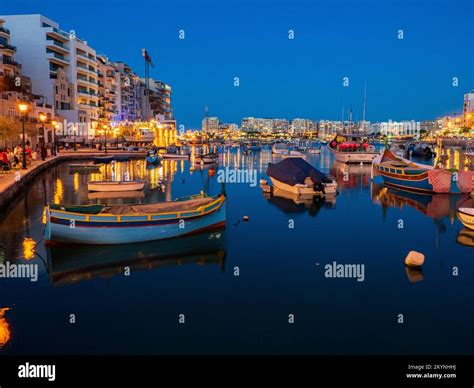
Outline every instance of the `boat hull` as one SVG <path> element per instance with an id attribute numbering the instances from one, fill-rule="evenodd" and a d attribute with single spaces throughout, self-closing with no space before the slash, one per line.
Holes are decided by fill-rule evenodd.
<path id="1" fill-rule="evenodd" d="M 123 244 L 166 239 L 190 235 L 219 227 L 225 226 L 226 215 L 225 200 L 224 196 L 219 196 L 215 201 L 201 209 L 183 213 L 164 213 L 153 215 L 91 215 L 58 211 L 48 208 L 47 214 L 46 239 L 48 244 L 63 243 L 100 245 L 105 244 Z"/>
<path id="2" fill-rule="evenodd" d="M 368 152 L 343 152 L 337 151 L 332 148 L 328 145 L 327 147 L 333 154 L 336 160 L 340 162 L 347 163 L 372 163 L 373 161 L 379 154 L 375 152 L 374 153 Z"/>
<path id="3" fill-rule="evenodd" d="M 467 212 L 468 211 L 460 207 L 457 212 L 457 216 L 458 218 L 465 227 L 471 230 L 474 230 L 474 211 L 471 211 L 471 214 Z"/>
<path id="4" fill-rule="evenodd" d="M 320 195 L 323 193 L 319 191 L 315 191 L 312 187 L 306 187 L 294 185 L 294 186 L 289 185 L 277 180 L 276 178 L 270 177 L 271 182 L 274 186 L 275 187 L 281 190 L 300 196 L 311 196 Z"/>
<path id="5" fill-rule="evenodd" d="M 173 154 L 164 154 L 162 155 L 163 159 L 168 159 L 181 160 L 185 160 L 189 159 L 189 155 Z"/>
<path id="6" fill-rule="evenodd" d="M 88 190 L 94 192 L 117 192 L 134 191 L 143 190 L 145 183 L 144 181 L 119 181 L 115 182 L 88 182 Z"/>

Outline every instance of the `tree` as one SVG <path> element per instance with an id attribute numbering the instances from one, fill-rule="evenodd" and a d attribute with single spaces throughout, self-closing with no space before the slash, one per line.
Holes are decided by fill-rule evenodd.
<path id="1" fill-rule="evenodd" d="M 7 141 L 17 137 L 18 131 L 18 123 L 14 120 L 10 118 L 2 116 L 0 116 L 0 139 L 2 144 L 3 142 L 3 147 L 7 147 Z"/>

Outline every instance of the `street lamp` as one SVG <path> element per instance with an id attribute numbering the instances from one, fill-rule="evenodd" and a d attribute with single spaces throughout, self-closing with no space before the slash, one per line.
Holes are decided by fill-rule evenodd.
<path id="1" fill-rule="evenodd" d="M 22 156 L 22 167 L 23 169 L 27 169 L 26 160 L 26 143 L 25 138 L 26 140 L 25 129 L 25 123 L 29 107 L 29 104 L 25 101 L 21 101 L 18 105 L 18 107 L 20 112 L 22 124 L 22 141 L 23 145 Z"/>
<path id="2" fill-rule="evenodd" d="M 53 127 L 53 134 L 52 138 L 53 142 L 52 151 L 52 155 L 55 156 L 57 155 L 57 151 L 56 146 L 57 148 L 56 137 L 56 132 L 58 128 L 59 130 L 59 125 L 56 120 L 52 120 L 51 123 Z"/>
<path id="3" fill-rule="evenodd" d="M 107 125 L 103 125 L 104 133 L 104 146 L 105 154 L 107 154 L 107 135 L 108 127 Z"/>
<path id="4" fill-rule="evenodd" d="M 47 116 L 43 113 L 39 113 L 38 117 L 42 125 L 41 131 L 39 135 L 40 144 L 41 160 L 44 161 L 45 159 L 45 122 L 47 118 Z"/>

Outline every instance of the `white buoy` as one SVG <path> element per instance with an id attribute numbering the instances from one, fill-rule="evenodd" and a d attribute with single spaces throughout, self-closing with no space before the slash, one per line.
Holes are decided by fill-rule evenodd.
<path id="1" fill-rule="evenodd" d="M 247 222 L 248 220 L 249 222 L 249 217 L 247 216 L 243 216 L 243 221 Z"/>
<path id="2" fill-rule="evenodd" d="M 410 267 L 414 267 L 417 268 L 421 267 L 424 263 L 425 257 L 422 253 L 415 251 L 410 251 L 407 256 L 405 260 L 405 264 Z"/>
<path id="3" fill-rule="evenodd" d="M 360 162 L 360 166 L 363 166 L 364 165 L 362 161 Z"/>

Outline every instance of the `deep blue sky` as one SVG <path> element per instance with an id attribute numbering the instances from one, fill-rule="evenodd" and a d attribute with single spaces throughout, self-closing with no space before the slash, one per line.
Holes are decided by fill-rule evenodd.
<path id="1" fill-rule="evenodd" d="M 368 85 L 367 120 L 426 119 L 461 110 L 464 93 L 474 88 L 474 17 L 472 0 L 354 0 L 312 1 L 290 0 L 218 1 L 94 0 L 0 0 L 0 14 L 40 13 L 58 22 L 63 30 L 73 29 L 93 47 L 113 60 L 126 62 L 143 76 L 142 46 L 147 48 L 156 66 L 151 75 L 172 85 L 173 91 L 173 106 L 176 119 L 187 127 L 199 127 L 207 104 L 210 115 L 216 115 L 223 121 L 239 123 L 243 116 L 325 119 L 341 119 L 343 104 L 347 109 L 352 103 L 354 119 L 361 118 L 364 84 Z M 342 88 L 343 76 L 350 77 L 350 88 Z M 186 39 L 178 40 L 179 29 L 185 29 Z M 295 30 L 295 40 L 288 40 L 288 29 Z M 397 40 L 398 29 L 404 29 L 404 40 Z M 459 87 L 452 87 L 452 77 L 459 77 Z M 233 87 L 233 79 L 240 77 L 240 87 Z"/>

